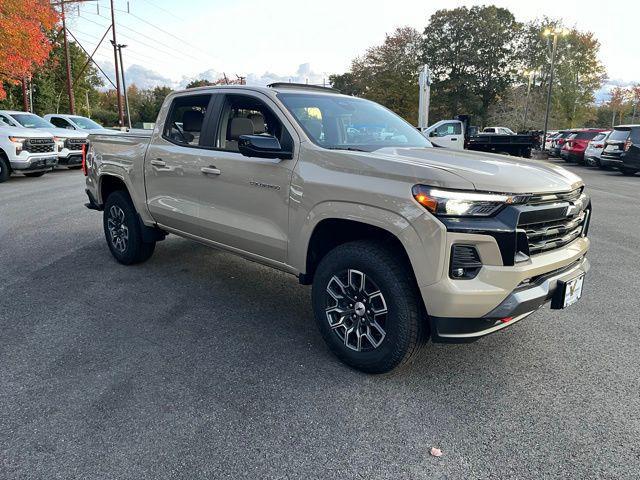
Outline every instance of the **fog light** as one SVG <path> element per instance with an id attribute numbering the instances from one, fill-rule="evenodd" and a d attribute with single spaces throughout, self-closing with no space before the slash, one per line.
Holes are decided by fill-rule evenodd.
<path id="1" fill-rule="evenodd" d="M 472 279 L 476 277 L 482 266 L 482 264 L 477 249 L 472 245 L 453 245 L 451 250 L 450 271 L 450 277 L 454 279 Z"/>

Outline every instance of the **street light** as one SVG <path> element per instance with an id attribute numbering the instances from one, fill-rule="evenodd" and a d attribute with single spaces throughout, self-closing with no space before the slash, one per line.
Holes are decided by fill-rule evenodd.
<path id="1" fill-rule="evenodd" d="M 554 28 L 546 28 L 542 34 L 546 37 L 553 36 L 553 44 L 552 48 L 548 92 L 545 116 L 544 131 L 542 143 L 542 150 L 545 147 L 548 127 L 548 121 L 550 108 L 554 71 L 554 64 L 556 51 L 557 47 L 558 37 L 568 35 L 569 30 L 565 28 L 556 27 Z"/>

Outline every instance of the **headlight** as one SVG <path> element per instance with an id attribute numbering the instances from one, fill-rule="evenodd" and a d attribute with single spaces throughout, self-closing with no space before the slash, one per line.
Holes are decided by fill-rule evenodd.
<path id="1" fill-rule="evenodd" d="M 10 141 L 16 144 L 16 155 L 19 155 L 22 151 L 24 147 L 24 143 L 26 139 L 25 137 L 15 137 L 12 136 L 8 137 Z"/>
<path id="2" fill-rule="evenodd" d="M 54 140 L 58 149 L 58 150 L 62 150 L 64 147 L 64 146 L 66 139 L 61 137 L 54 137 Z"/>
<path id="3" fill-rule="evenodd" d="M 515 195 L 496 193 L 489 193 L 470 191 L 457 191 L 447 190 L 421 185 L 415 185 L 412 190 L 415 200 L 432 213 L 439 216 L 472 216 L 487 217 L 495 214 L 506 205 L 527 203 L 528 195 Z"/>

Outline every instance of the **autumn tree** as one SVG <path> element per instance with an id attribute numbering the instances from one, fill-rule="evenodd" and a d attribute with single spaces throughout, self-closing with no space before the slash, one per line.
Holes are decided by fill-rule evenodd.
<path id="1" fill-rule="evenodd" d="M 14 84 L 28 76 L 36 66 L 41 65 L 47 60 L 51 47 L 47 37 L 47 31 L 52 30 L 57 21 L 57 15 L 48 0 L 1 0 L 0 8 L 0 101 L 7 96 L 3 83 Z"/>

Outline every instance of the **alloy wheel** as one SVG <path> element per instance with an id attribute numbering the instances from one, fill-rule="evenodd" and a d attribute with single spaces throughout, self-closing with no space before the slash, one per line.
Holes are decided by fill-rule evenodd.
<path id="1" fill-rule="evenodd" d="M 129 230 L 125 223 L 125 212 L 117 205 L 112 205 L 109 210 L 107 225 L 110 235 L 110 239 L 113 247 L 121 253 L 124 253 L 127 249 L 129 238 Z"/>
<path id="2" fill-rule="evenodd" d="M 379 347 L 386 336 L 385 326 L 388 312 L 386 301 L 382 293 L 374 281 L 361 271 L 353 269 L 347 269 L 333 276 L 329 281 L 326 288 L 326 318 L 331 329 L 347 348 L 360 352 L 373 350 Z"/>

